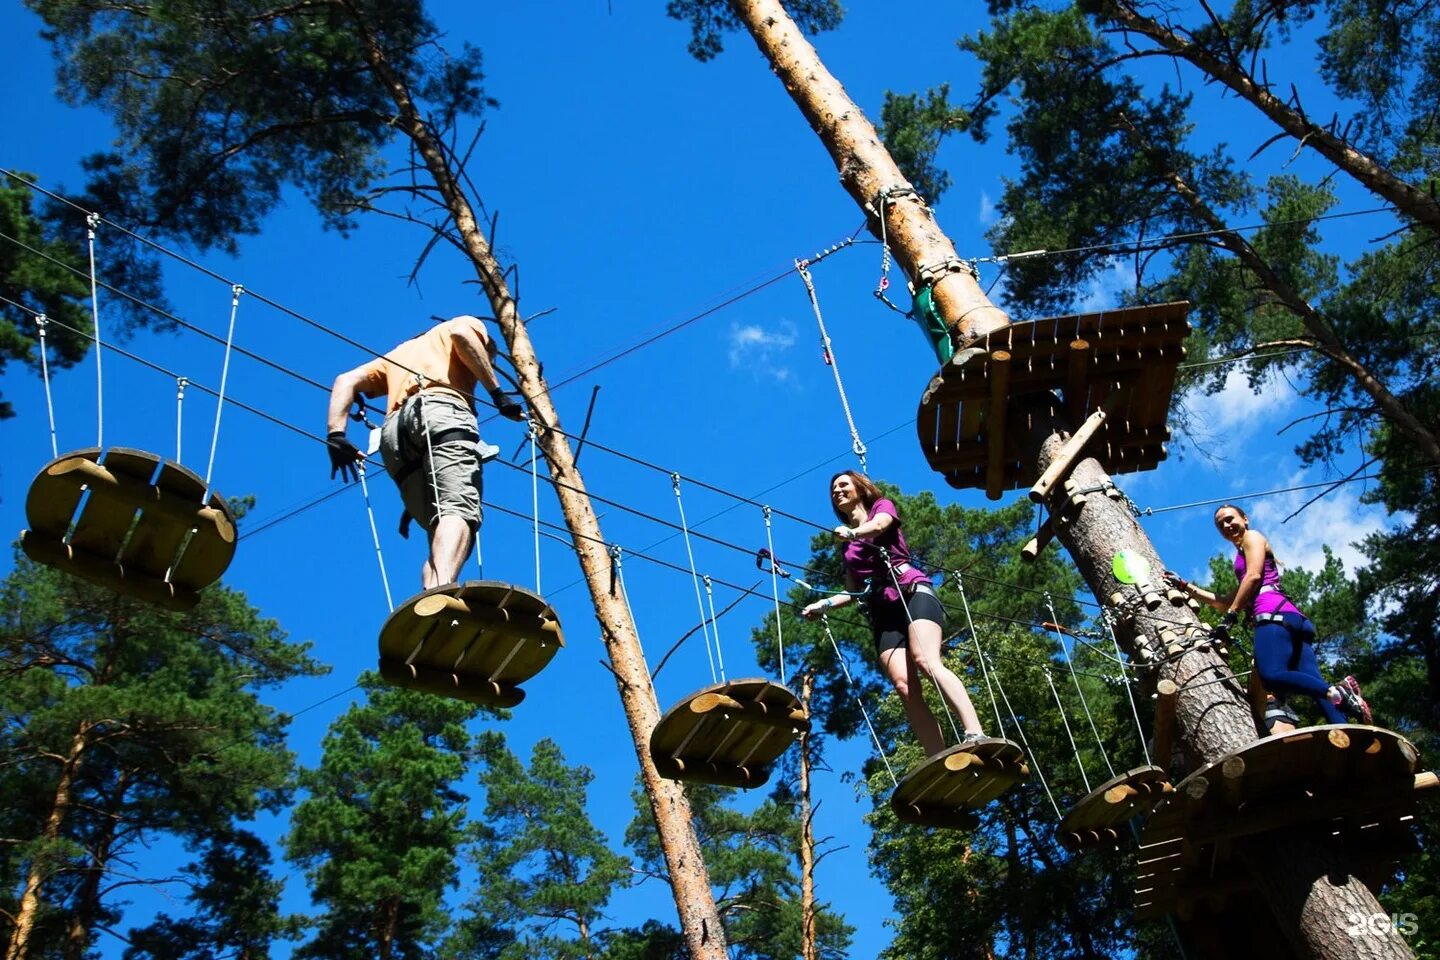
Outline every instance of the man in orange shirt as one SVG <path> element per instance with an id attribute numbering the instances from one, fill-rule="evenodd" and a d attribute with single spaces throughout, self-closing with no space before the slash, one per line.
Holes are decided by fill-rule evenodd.
<path id="1" fill-rule="evenodd" d="M 492 363 L 497 349 L 478 317 L 462 315 L 443 322 L 372 361 L 337 376 L 332 387 L 327 420 L 327 444 L 334 478 L 337 473 L 347 482 L 357 477 L 356 463 L 365 457 L 346 437 L 347 412 L 358 396 L 386 396 L 386 418 L 381 429 L 380 450 L 388 473 L 399 488 L 405 509 L 429 534 L 430 552 L 421 574 L 424 589 L 455 582 L 472 547 L 481 521 L 482 458 L 473 396 L 477 382 L 485 387 L 501 415 L 516 421 L 524 420 L 523 408 L 501 390 Z"/>

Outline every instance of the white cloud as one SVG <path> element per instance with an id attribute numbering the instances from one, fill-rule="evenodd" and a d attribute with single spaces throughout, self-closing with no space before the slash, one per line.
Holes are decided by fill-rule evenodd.
<path id="1" fill-rule="evenodd" d="M 1234 367 L 1227 375 L 1222 389 L 1212 394 L 1194 393 L 1186 405 L 1197 426 L 1211 439 L 1222 441 L 1224 446 L 1234 449 L 1237 442 L 1252 435 L 1262 426 L 1274 428 L 1281 426 L 1275 418 L 1296 403 L 1297 397 L 1294 391 L 1273 381 L 1263 386 L 1259 395 L 1253 391 L 1244 370 Z"/>
<path id="2" fill-rule="evenodd" d="M 797 336 L 794 325 L 788 321 L 782 321 L 776 328 L 768 330 L 757 324 L 731 325 L 729 340 L 729 360 L 732 368 L 746 367 L 757 377 L 763 376 L 777 381 L 788 382 L 794 374 L 783 361 L 783 355 L 794 346 Z"/>
<path id="3" fill-rule="evenodd" d="M 1346 571 L 1351 574 L 1366 562 L 1354 544 L 1370 534 L 1386 528 L 1392 520 L 1382 507 L 1359 503 L 1360 487 L 1347 483 L 1311 504 L 1286 523 L 1285 518 L 1323 490 L 1319 488 L 1297 491 L 1243 504 L 1255 527 L 1265 534 L 1277 558 L 1285 565 L 1303 567 L 1313 572 L 1321 570 L 1324 560 L 1322 546 L 1327 545 L 1343 561 Z M 1293 486 L 1315 481 L 1314 475 L 1297 474 L 1277 482 L 1277 486 Z"/>
<path id="4" fill-rule="evenodd" d="M 1097 312 L 1114 306 L 1121 293 L 1132 290 L 1135 284 L 1135 274 L 1131 261 L 1111 258 L 1104 270 L 1090 279 L 1078 298 L 1077 308 L 1079 312 L 1086 313 Z"/>
<path id="5" fill-rule="evenodd" d="M 987 192 L 982 190 L 980 196 L 979 210 L 977 219 L 980 224 L 987 226 L 995 222 L 998 218 L 998 213 L 996 205 Z"/>

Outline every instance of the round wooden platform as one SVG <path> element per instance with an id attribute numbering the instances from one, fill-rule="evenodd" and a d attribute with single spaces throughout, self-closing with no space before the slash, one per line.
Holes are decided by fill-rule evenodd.
<path id="1" fill-rule="evenodd" d="M 1229 897 L 1252 890 L 1254 884 L 1232 857 L 1234 845 L 1260 834 L 1303 826 L 1327 841 L 1344 844 L 1356 863 L 1389 859 L 1410 840 L 1418 755 L 1412 743 L 1390 730 L 1360 725 L 1325 725 L 1260 739 L 1231 755 L 1193 772 L 1155 809 L 1143 833 L 1137 867 L 1136 894 L 1137 919 L 1151 919 L 1172 911 L 1187 919 L 1198 909 L 1220 910 Z"/>
<path id="2" fill-rule="evenodd" d="M 999 738 L 986 738 L 972 743 L 954 746 L 926 759 L 902 778 L 891 796 L 891 808 L 902 822 L 920 825 L 969 829 L 975 825 L 974 809 L 985 805 L 1029 775 L 1022 748 L 1012 741 Z"/>
<path id="3" fill-rule="evenodd" d="M 519 703 L 525 695 L 518 685 L 542 671 L 565 641 L 556 614 L 540 596 L 523 588 L 498 581 L 470 581 L 438 587 L 422 592 L 395 609 L 381 629 L 379 641 L 381 676 L 392 684 L 489 706 L 506 707 Z"/>
<path id="4" fill-rule="evenodd" d="M 33 559 L 121 593 L 177 610 L 190 609 L 198 602 L 199 591 L 218 580 L 233 558 L 236 542 L 235 516 L 224 498 L 212 492 L 205 500 L 206 486 L 202 478 L 180 464 L 135 448 L 84 448 L 55 458 L 42 469 L 30 487 L 25 506 L 29 528 L 21 534 L 22 548 Z"/>
<path id="5" fill-rule="evenodd" d="M 1112 412 L 1086 449 L 1111 475 L 1150 469 L 1166 458 L 1167 418 L 1178 365 L 1186 354 L 1182 342 L 1191 330 L 1185 319 L 1191 305 L 1179 302 L 1015 323 L 974 341 L 953 357 L 930 382 L 920 402 L 916 427 L 927 462 L 955 488 L 985 488 L 989 497 L 1036 482 L 1033 465 L 1005 434 L 1006 409 L 1012 397 L 1061 390 L 1072 427 L 1077 427 L 1116 390 L 1120 393 Z"/>
<path id="6" fill-rule="evenodd" d="M 1118 843 L 1123 825 L 1132 818 L 1147 813 L 1173 790 L 1167 773 L 1161 766 L 1140 766 L 1120 774 L 1100 785 L 1086 795 L 1066 814 L 1057 827 L 1057 836 L 1062 844 L 1071 852 Z"/>
<path id="7" fill-rule="evenodd" d="M 707 686 L 674 705 L 661 719 L 650 736 L 650 754 L 662 778 L 748 788 L 759 786 L 767 781 L 773 764 L 802 732 L 810 730 L 810 722 L 796 695 L 786 688 L 762 678 L 744 678 Z"/>

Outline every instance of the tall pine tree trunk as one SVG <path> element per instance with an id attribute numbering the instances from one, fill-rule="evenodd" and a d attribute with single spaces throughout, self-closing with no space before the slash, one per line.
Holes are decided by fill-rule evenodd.
<path id="1" fill-rule="evenodd" d="M 813 809 L 811 801 L 811 734 L 808 730 L 800 734 L 798 745 L 799 753 L 800 809 L 801 909 L 802 930 L 801 951 L 802 960 L 815 960 L 819 959 L 816 925 L 815 870 L 816 859 L 813 826 Z M 807 715 L 813 690 L 813 674 L 807 671 L 800 676 L 800 705 Z"/>
<path id="2" fill-rule="evenodd" d="M 861 207 L 870 212 L 873 231 L 880 192 L 910 187 L 869 121 L 826 68 L 778 0 L 731 0 L 731 6 L 834 159 L 843 185 Z M 1313 868 L 1326 859 L 1312 841 L 1297 836 L 1273 856 L 1253 864 L 1262 893 L 1302 955 L 1327 959 L 1412 956 L 1400 937 L 1347 938 L 1342 935 L 1349 912 L 1381 913 L 1373 894 L 1356 879 L 1342 872 L 1336 884 Z M 1181 685 L 1175 714 L 1185 752 L 1192 762 L 1209 763 L 1254 740 L 1254 726 L 1238 684 L 1186 685 L 1185 681 L 1204 672 L 1209 680 L 1230 672 L 1215 652 L 1194 650 L 1165 667 L 1160 675 Z M 1106 497 L 1092 496 L 1071 524 L 1057 524 L 1057 534 L 1095 595 L 1104 598 L 1121 588 L 1111 569 L 1111 557 L 1122 548 L 1142 554 L 1156 571 L 1164 568 L 1152 544 L 1126 508 Z M 897 261 L 916 282 L 955 252 L 925 206 L 909 198 L 886 203 L 884 228 Z M 970 272 L 946 270 L 935 287 L 935 303 L 963 347 L 968 341 L 1007 324 L 1009 319 L 990 303 Z M 1050 464 L 1072 425 L 1066 423 L 1059 403 L 1041 399 L 1015 406 L 1007 419 L 1025 436 L 1037 476 Z M 1095 486 L 1109 479 L 1097 461 L 1085 458 L 1071 473 L 1081 487 Z M 1139 628 L 1157 629 L 1146 620 L 1117 632 L 1128 650 L 1135 651 Z M 1058 516 L 1063 490 L 1056 484 L 1050 511 Z M 1182 621 L 1194 615 L 1184 608 L 1175 612 Z"/>
<path id="3" fill-rule="evenodd" d="M 5 960 L 24 960 L 28 955 L 34 924 L 40 901 L 40 889 L 44 879 L 46 862 L 52 851 L 47 849 L 59 839 L 71 804 L 73 784 L 80 765 L 81 757 L 87 747 L 91 724 L 83 722 L 74 735 L 67 753 L 62 761 L 51 808 L 41 833 L 39 853 L 30 865 L 14 922 L 14 929 L 5 954 Z"/>
<path id="4" fill-rule="evenodd" d="M 95 836 L 90 839 L 89 861 L 83 877 L 72 898 L 72 908 L 63 952 L 64 960 L 84 960 L 92 938 L 91 931 L 101 906 L 101 882 L 109 865 L 118 827 L 123 821 L 123 808 L 128 790 L 133 781 L 134 770 L 122 768 L 117 775 L 115 787 L 109 794 L 103 814 L 99 819 Z"/>
<path id="5" fill-rule="evenodd" d="M 692 959 L 720 960 L 726 956 L 725 938 L 686 796 L 680 784 L 660 777 L 649 755 L 648 740 L 661 714 L 622 586 L 610 586 L 611 561 L 567 435 L 561 431 L 560 421 L 534 349 L 498 261 L 490 247 L 442 143 L 422 117 L 404 80 L 390 66 L 383 48 L 354 4 L 347 3 L 364 42 L 369 63 L 390 92 L 397 111 L 396 126 L 409 138 L 434 183 L 468 255 L 508 347 L 519 387 L 540 430 L 539 441 L 547 459 L 557 495 L 589 590 L 627 720 L 664 855 L 683 934 Z"/>

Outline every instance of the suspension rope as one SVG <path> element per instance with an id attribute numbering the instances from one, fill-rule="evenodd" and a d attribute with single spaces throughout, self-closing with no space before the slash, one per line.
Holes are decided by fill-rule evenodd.
<path id="1" fill-rule="evenodd" d="M 537 595 L 541 593 L 541 563 L 538 484 L 537 430 L 533 420 L 527 424 L 527 436 L 530 448 L 532 498 L 533 536 L 535 561 L 535 587 Z"/>
<path id="2" fill-rule="evenodd" d="M 187 377 L 176 376 L 176 441 L 175 448 L 176 452 L 175 459 L 177 463 L 182 462 L 183 416 L 183 402 L 185 390 L 189 382 Z"/>
<path id="3" fill-rule="evenodd" d="M 998 671 L 992 663 L 990 668 L 995 674 L 996 686 L 1011 718 L 1026 753 L 1039 778 L 1043 788 L 1055 812 L 1057 821 L 1062 820 L 1063 816 L 1052 793 L 1035 752 L 1030 745 L 1023 728 L 1005 690 Z M 990 659 L 982 650 L 980 654 L 983 659 Z M 980 649 L 977 642 L 977 650 Z"/>
<path id="4" fill-rule="evenodd" d="M 865 706 L 856 692 L 856 686 L 848 668 L 848 662 L 838 645 L 829 624 L 828 616 L 822 614 L 821 621 L 823 628 L 842 671 L 850 695 L 859 708 L 876 749 L 894 786 L 898 788 L 898 781 Z"/>
<path id="5" fill-rule="evenodd" d="M 97 383 L 97 438 L 96 445 L 103 450 L 103 403 L 102 344 L 98 303 L 98 288 L 96 276 L 95 243 L 96 233 L 95 229 L 100 219 L 97 213 L 89 212 L 86 218 L 93 333 L 95 352 Z"/>
<path id="6" fill-rule="evenodd" d="M 797 259 L 794 266 L 804 282 L 818 325 L 826 363 L 831 367 L 842 407 L 848 426 L 852 443 L 852 449 L 858 460 L 863 473 L 868 473 L 867 458 L 867 450 L 856 425 L 843 384 L 837 361 L 833 352 L 832 343 L 825 326 L 812 277 L 808 269 L 809 261 Z"/>
<path id="7" fill-rule="evenodd" d="M 216 412 L 205 479 L 205 498 L 208 499 L 214 463 L 218 445 L 218 438 L 228 378 L 228 373 L 233 344 L 233 338 L 239 302 L 244 290 L 240 284 L 232 285 L 232 299 L 222 370 L 216 407 Z"/>
<path id="8" fill-rule="evenodd" d="M 48 319 L 44 313 L 35 314 L 35 321 L 38 329 L 39 351 L 42 369 L 42 377 L 46 400 L 53 457 L 58 458 L 58 448 L 52 392 L 48 366 L 48 358 L 47 331 Z"/>
<path id="9" fill-rule="evenodd" d="M 703 576 L 703 580 L 710 611 L 710 621 L 715 643 L 715 650 L 718 662 L 720 678 L 723 683 L 727 680 L 725 667 L 723 661 L 723 652 L 720 641 L 718 619 L 715 610 L 714 598 L 712 586 L 712 579 L 708 574 Z"/>
<path id="10" fill-rule="evenodd" d="M 1076 761 L 1087 794 L 1091 791 L 1089 779 L 1082 761 L 1079 749 L 1072 732 L 1057 688 L 1055 687 L 1051 673 L 1047 667 L 1042 669 L 1056 702 L 1059 715 L 1075 756 Z"/>
<path id="11" fill-rule="evenodd" d="M 1088 706 L 1088 702 L 1075 670 L 1072 658 L 1064 636 L 1059 627 L 1058 620 L 1050 594 L 1047 591 L 1045 601 L 1055 627 L 1055 633 L 1073 680 L 1084 713 L 1088 721 L 1103 760 L 1112 777 L 1116 776 L 1116 772 L 1109 758 L 1096 724 Z"/>
<path id="12" fill-rule="evenodd" d="M 356 465 L 366 509 L 388 609 L 393 614 L 394 608 L 392 596 L 385 565 L 373 509 L 368 490 L 368 485 L 366 479 L 366 464 L 365 460 L 359 460 Z"/>
<path id="13" fill-rule="evenodd" d="M 1147 766 L 1152 764 L 1144 731 L 1138 712 L 1138 708 L 1135 700 L 1131 682 L 1127 678 L 1124 684 L 1136 726 L 1137 735 L 1141 745 L 1143 755 Z M 1111 611 L 1105 610 L 1100 617 L 1113 643 L 1117 657 L 1121 655 L 1118 639 L 1113 628 Z"/>
<path id="14" fill-rule="evenodd" d="M 955 570 L 952 575 L 960 597 L 967 624 L 975 649 L 989 697 L 996 717 L 997 728 L 1004 736 L 1004 727 L 985 657 L 981 649 L 978 634 L 975 628 L 960 570 Z"/>
<path id="15" fill-rule="evenodd" d="M 776 629 L 780 676 L 782 686 L 786 683 L 786 671 L 783 641 L 783 630 L 778 587 L 779 576 L 772 562 L 771 568 L 772 590 L 776 620 Z M 765 504 L 762 508 L 768 548 L 772 558 L 774 555 L 774 549 L 771 518 L 771 508 Z"/>
<path id="16" fill-rule="evenodd" d="M 710 671 L 712 684 L 717 682 L 716 662 L 712 650 L 709 624 L 701 594 L 701 589 L 681 494 L 679 473 L 671 473 L 672 487 L 676 500 L 692 579 Z"/>
<path id="17" fill-rule="evenodd" d="M 624 581 L 623 568 L 623 550 L 618 544 L 609 544 L 607 548 L 615 575 L 630 621 L 635 633 L 637 644 L 641 649 L 642 658 L 644 654 L 639 628 L 628 597 L 628 589 Z"/>

